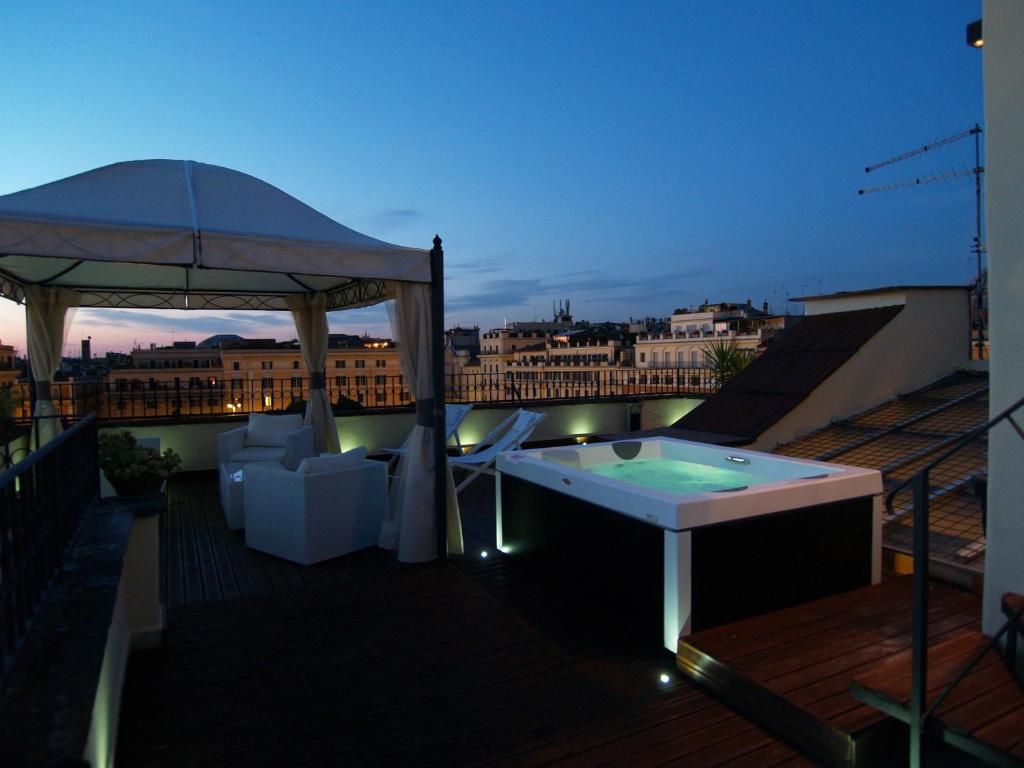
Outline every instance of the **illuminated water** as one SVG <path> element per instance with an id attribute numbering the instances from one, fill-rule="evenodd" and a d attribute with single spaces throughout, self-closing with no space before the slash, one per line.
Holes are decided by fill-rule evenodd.
<path id="1" fill-rule="evenodd" d="M 649 488 L 680 495 L 718 491 L 771 482 L 773 478 L 754 474 L 748 471 L 739 471 L 725 467 L 717 467 L 671 459 L 653 458 L 620 461 L 590 465 L 587 470 L 601 476 Z"/>

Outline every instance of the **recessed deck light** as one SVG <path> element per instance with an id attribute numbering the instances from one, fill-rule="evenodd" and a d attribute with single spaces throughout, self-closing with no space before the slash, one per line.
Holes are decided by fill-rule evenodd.
<path id="1" fill-rule="evenodd" d="M 483 550 L 482 552 L 481 550 L 480 556 L 483 560 L 487 558 L 489 554 L 487 550 Z"/>
<path id="2" fill-rule="evenodd" d="M 671 682 L 671 678 L 667 673 L 662 673 L 659 677 L 659 680 L 662 685 L 667 685 Z"/>

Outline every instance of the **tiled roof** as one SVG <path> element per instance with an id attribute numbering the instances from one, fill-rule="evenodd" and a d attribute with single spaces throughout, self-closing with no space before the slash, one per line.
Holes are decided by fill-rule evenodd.
<path id="1" fill-rule="evenodd" d="M 824 428 L 780 447 L 775 452 L 795 457 L 829 461 L 881 470 L 887 490 L 908 478 L 938 456 L 958 438 L 988 420 L 988 375 L 959 372 L 930 386 Z M 930 472 L 931 488 L 930 519 L 932 560 L 979 573 L 983 570 L 985 543 L 981 510 L 972 479 L 985 476 L 987 469 L 987 440 L 983 435 Z M 894 552 L 912 553 L 912 491 L 906 488 L 894 500 L 893 509 L 884 516 L 883 545 Z"/>
<path id="2" fill-rule="evenodd" d="M 792 410 L 847 361 L 903 309 L 901 305 L 855 311 L 808 316 L 782 336 L 720 391 L 671 426 L 678 428 L 707 432 L 746 436 L 752 441 Z"/>

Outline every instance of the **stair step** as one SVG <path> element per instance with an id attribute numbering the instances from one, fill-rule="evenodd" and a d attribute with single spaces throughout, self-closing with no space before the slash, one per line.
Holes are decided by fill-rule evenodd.
<path id="1" fill-rule="evenodd" d="M 998 650 L 990 650 L 948 695 L 929 722 L 929 730 L 947 742 L 983 760 L 999 765 L 1024 765 L 1024 693 L 1004 663 Z M 911 693 L 911 656 L 909 652 L 894 658 L 877 669 L 853 679 L 849 691 L 857 698 L 904 722 L 908 722 Z M 979 632 L 966 632 L 928 648 L 928 702 L 934 701 L 989 642 L 989 638 Z"/>
<path id="2" fill-rule="evenodd" d="M 1012 592 L 1007 592 L 1002 595 L 1001 601 L 1003 613 L 1009 618 L 1024 606 L 1024 595 L 1019 594 Z"/>

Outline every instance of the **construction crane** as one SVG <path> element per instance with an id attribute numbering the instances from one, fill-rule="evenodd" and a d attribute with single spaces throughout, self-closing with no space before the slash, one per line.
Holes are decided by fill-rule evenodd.
<path id="1" fill-rule="evenodd" d="M 983 131 L 977 122 L 973 127 L 864 168 L 866 174 L 973 136 L 974 140 L 975 160 L 973 168 L 963 168 L 921 176 L 858 190 L 858 195 L 863 195 L 892 190 L 943 182 L 967 176 L 974 176 L 975 184 L 975 232 L 971 252 L 976 256 L 977 274 L 975 287 L 976 321 L 978 330 L 977 345 L 979 359 L 983 357 L 984 316 L 982 311 L 983 299 L 983 276 L 982 257 L 986 250 L 982 237 L 982 188 L 981 181 L 984 168 L 981 164 L 980 153 L 980 136 Z"/>

